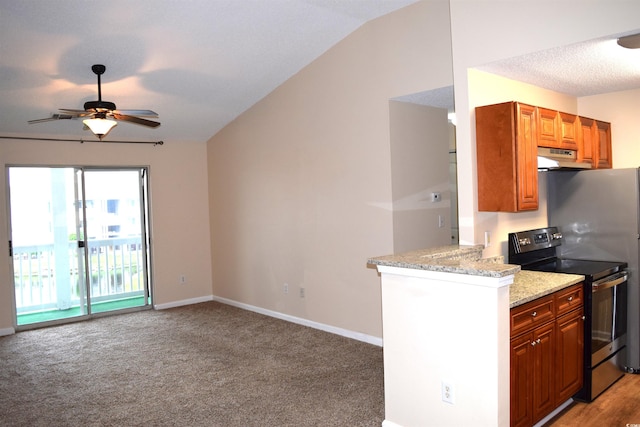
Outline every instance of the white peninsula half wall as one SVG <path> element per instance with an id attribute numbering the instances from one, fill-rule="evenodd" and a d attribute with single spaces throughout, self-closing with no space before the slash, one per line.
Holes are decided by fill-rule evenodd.
<path id="1" fill-rule="evenodd" d="M 520 267 L 502 263 L 500 258 L 482 259 L 482 246 L 452 246 L 369 259 L 369 263 L 376 265 L 381 277 L 384 352 L 385 418 L 384 427 L 429 425 L 448 426 L 472 425 L 493 426 L 509 425 L 509 287 Z"/>
<path id="2" fill-rule="evenodd" d="M 511 394 L 511 356 L 512 309 L 542 298 L 553 298 L 552 294 L 583 281 L 585 276 L 528 271 L 521 271 L 518 265 L 504 264 L 502 256 L 482 258 L 483 246 L 447 246 L 373 258 L 367 261 L 377 267 L 381 280 L 384 355 L 385 427 L 440 425 L 510 426 Z M 567 405 L 563 402 L 553 414 Z"/>

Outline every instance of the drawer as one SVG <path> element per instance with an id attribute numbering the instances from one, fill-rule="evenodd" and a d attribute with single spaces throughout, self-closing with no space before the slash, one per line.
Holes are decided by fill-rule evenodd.
<path id="1" fill-rule="evenodd" d="M 556 315 L 559 316 L 569 312 L 584 305 L 584 287 L 583 283 L 580 283 L 555 293 L 556 303 Z"/>
<path id="2" fill-rule="evenodd" d="M 550 295 L 535 300 L 511 309 L 511 338 L 520 333 L 528 331 L 546 322 L 553 320 L 555 317 L 554 307 L 555 309 L 555 302 L 554 295 Z"/>

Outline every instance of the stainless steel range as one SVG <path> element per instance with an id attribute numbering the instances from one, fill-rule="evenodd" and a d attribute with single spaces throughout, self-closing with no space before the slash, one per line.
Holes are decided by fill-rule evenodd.
<path id="1" fill-rule="evenodd" d="M 557 249 L 562 243 L 562 235 L 556 226 L 508 234 L 509 263 L 520 265 L 523 270 L 530 270 L 585 275 L 585 294 L 584 361 L 584 386 L 574 397 L 575 399 L 590 402 L 612 384 L 624 375 L 627 319 L 627 262 L 621 262 L 557 258 Z"/>

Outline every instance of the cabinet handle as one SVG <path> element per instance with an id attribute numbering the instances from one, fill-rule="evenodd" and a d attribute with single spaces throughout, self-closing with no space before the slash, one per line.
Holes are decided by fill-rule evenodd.
<path id="1" fill-rule="evenodd" d="M 536 317 L 537 316 L 537 312 L 535 311 L 531 313 L 532 318 L 533 317 Z"/>
<path id="2" fill-rule="evenodd" d="M 568 301 L 571 302 L 573 300 L 573 296 L 569 296 L 571 297 L 568 297 Z"/>
<path id="3" fill-rule="evenodd" d="M 534 346 L 538 344 L 540 344 L 541 341 L 538 337 L 538 339 L 533 341 L 532 343 L 531 341 L 531 345 Z"/>

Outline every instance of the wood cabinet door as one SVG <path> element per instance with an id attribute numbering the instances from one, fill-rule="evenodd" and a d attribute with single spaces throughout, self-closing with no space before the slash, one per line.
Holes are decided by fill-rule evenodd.
<path id="1" fill-rule="evenodd" d="M 534 330 L 533 343 L 533 362 L 532 385 L 533 423 L 537 422 L 553 411 L 556 406 L 555 389 L 555 379 L 554 370 L 556 362 L 555 346 L 556 342 L 555 337 L 555 323 L 551 322 Z"/>
<path id="2" fill-rule="evenodd" d="M 538 146 L 542 147 L 557 148 L 561 148 L 560 125 L 559 116 L 557 111 L 544 108 L 538 107 L 538 124 L 537 128 L 538 134 Z"/>
<path id="3" fill-rule="evenodd" d="M 579 124 L 578 117 L 575 115 L 561 112 L 559 113 L 560 123 L 560 148 L 575 150 L 578 151 L 579 129 Z"/>
<path id="4" fill-rule="evenodd" d="M 597 168 L 612 168 L 612 158 L 611 135 L 611 127 L 610 123 L 595 120 L 596 138 L 596 152 L 595 154 L 597 161 L 594 165 L 597 164 Z"/>
<path id="5" fill-rule="evenodd" d="M 556 351 L 557 353 L 555 366 L 556 378 L 556 405 L 560 405 L 570 398 L 582 388 L 583 383 L 584 353 L 584 330 L 583 309 L 581 308 L 564 315 L 556 320 Z"/>
<path id="6" fill-rule="evenodd" d="M 516 148 L 515 131 L 516 123 L 514 102 L 476 107 L 476 145 L 478 196 L 478 211 L 490 211 L 517 212 Z"/>
<path id="7" fill-rule="evenodd" d="M 516 427 L 531 427 L 533 418 L 531 400 L 531 386 L 533 347 L 531 344 L 533 341 L 533 333 L 527 333 L 511 340 L 510 359 L 510 421 L 511 426 Z"/>
<path id="8" fill-rule="evenodd" d="M 517 184 L 517 205 L 518 211 L 533 210 L 538 210 L 538 181 L 537 158 L 537 107 L 517 103 L 516 106 L 516 116 L 517 120 L 516 139 L 516 164 L 517 172 L 516 176 Z"/>
<path id="9" fill-rule="evenodd" d="M 594 126 L 595 120 L 583 117 L 579 117 L 579 140 L 578 161 L 589 163 L 591 163 L 593 167 L 596 167 L 595 160 L 596 160 L 594 147 L 596 138 Z"/>

